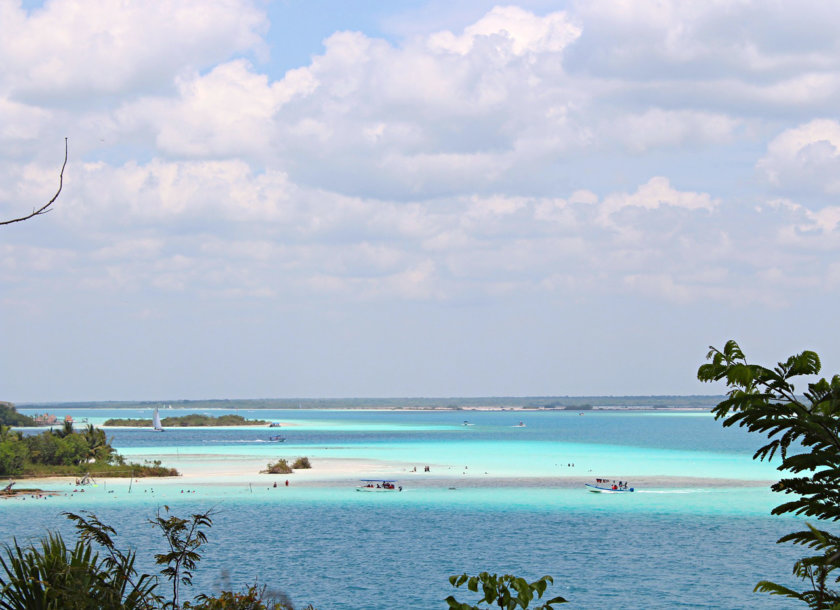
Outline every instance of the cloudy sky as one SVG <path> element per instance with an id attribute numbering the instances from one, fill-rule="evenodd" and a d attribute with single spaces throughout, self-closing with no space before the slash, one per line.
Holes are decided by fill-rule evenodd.
<path id="1" fill-rule="evenodd" d="M 47 0 L 0 0 L 0 220 L 23 215 L 55 194 L 67 136 L 70 152 L 63 190 L 51 214 L 0 228 L 0 398 L 15 401 L 277 397 L 676 394 L 720 392 L 694 380 L 708 346 L 734 337 L 757 362 L 774 362 L 804 348 L 820 352 L 826 374 L 840 373 L 840 116 L 840 4 L 830 2 L 527 1 L 507 5 L 471 0 L 256 0 Z"/>

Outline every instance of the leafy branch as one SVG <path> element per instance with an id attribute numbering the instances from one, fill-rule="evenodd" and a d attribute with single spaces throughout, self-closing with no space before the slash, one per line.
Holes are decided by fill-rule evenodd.
<path id="1" fill-rule="evenodd" d="M 724 381 L 730 389 L 726 398 L 711 411 L 717 419 L 722 419 L 725 427 L 736 425 L 767 436 L 768 442 L 755 452 L 753 459 L 771 460 L 777 453 L 781 459 L 778 470 L 790 474 L 773 485 L 771 490 L 793 497 L 772 510 L 772 515 L 795 514 L 832 522 L 840 520 L 840 376 L 836 375 L 829 381 L 823 378 L 808 384 L 801 397 L 796 394 L 793 379 L 800 376 L 817 376 L 822 368 L 819 356 L 813 351 L 804 351 L 771 368 L 749 363 L 737 343 L 730 339 L 721 350 L 711 347 L 707 355 L 709 362 L 698 367 L 698 379 L 705 382 Z M 816 555 L 805 557 L 795 563 L 792 573 L 812 587 L 800 592 L 769 581 L 761 581 L 754 590 L 801 600 L 816 610 L 840 607 L 840 592 L 830 587 L 840 582 L 832 573 L 840 567 L 840 538 L 806 523 L 807 529 L 783 536 L 776 542 L 796 544 L 815 551 Z"/>
<path id="2" fill-rule="evenodd" d="M 172 582 L 173 590 L 172 599 L 168 607 L 175 609 L 179 608 L 179 588 L 181 584 L 191 586 L 193 571 L 202 557 L 198 550 L 208 539 L 203 529 L 212 527 L 212 509 L 203 513 L 191 515 L 188 520 L 171 515 L 164 517 L 158 512 L 155 519 L 148 521 L 161 530 L 169 547 L 169 553 L 155 554 L 156 564 L 168 566 L 160 573 Z M 165 511 L 169 513 L 169 506 L 164 506 Z"/>
<path id="3" fill-rule="evenodd" d="M 553 584 L 553 578 L 547 575 L 529 584 L 524 578 L 507 574 L 500 576 L 486 572 L 482 572 L 476 576 L 469 576 L 465 573 L 461 575 L 454 575 L 449 578 L 450 584 L 456 588 L 466 584 L 469 591 L 483 593 L 483 598 L 479 600 L 478 604 L 486 603 L 504 610 L 514 610 L 518 608 L 528 608 L 530 603 L 535 597 L 541 599 L 549 584 Z M 474 606 L 457 601 L 452 595 L 445 599 L 450 610 L 481 610 L 478 605 Z M 553 605 L 568 602 L 563 598 L 558 596 L 548 600 L 533 610 L 553 610 Z"/>

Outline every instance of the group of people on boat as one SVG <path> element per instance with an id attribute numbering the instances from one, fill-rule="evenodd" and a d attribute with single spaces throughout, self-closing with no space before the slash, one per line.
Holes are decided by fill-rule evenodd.
<path id="1" fill-rule="evenodd" d="M 369 482 L 363 487 L 374 489 L 372 488 L 381 489 L 387 489 L 391 490 L 395 489 L 394 483 L 386 482 L 378 483 L 374 484 L 373 482 Z"/>
<path id="2" fill-rule="evenodd" d="M 629 488 L 629 483 L 626 481 L 618 481 L 600 478 L 596 478 L 596 483 L 604 485 L 610 486 L 612 490 L 625 490 Z"/>
<path id="3" fill-rule="evenodd" d="M 363 481 L 364 484 L 356 489 L 372 489 L 391 490 L 395 490 L 402 491 L 402 485 L 398 486 L 392 481 Z"/>

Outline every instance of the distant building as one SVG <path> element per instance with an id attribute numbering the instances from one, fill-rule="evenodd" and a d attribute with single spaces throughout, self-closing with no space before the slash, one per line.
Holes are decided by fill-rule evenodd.
<path id="1" fill-rule="evenodd" d="M 45 413 L 43 414 L 35 414 L 34 418 L 36 425 L 41 426 L 49 426 L 57 424 L 57 416 Z"/>

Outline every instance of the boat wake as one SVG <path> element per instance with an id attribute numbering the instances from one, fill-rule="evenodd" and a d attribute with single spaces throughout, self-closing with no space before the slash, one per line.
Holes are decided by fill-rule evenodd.
<path id="1" fill-rule="evenodd" d="M 228 444 L 235 443 L 239 444 L 256 443 L 268 443 L 272 441 L 261 439 L 227 439 L 223 440 L 213 439 L 209 439 L 204 442 L 211 443 L 224 443 Z"/>
<path id="2" fill-rule="evenodd" d="M 649 494 L 682 494 L 705 493 L 709 493 L 709 490 L 699 489 L 680 489 L 678 490 L 636 490 L 636 493 Z"/>

